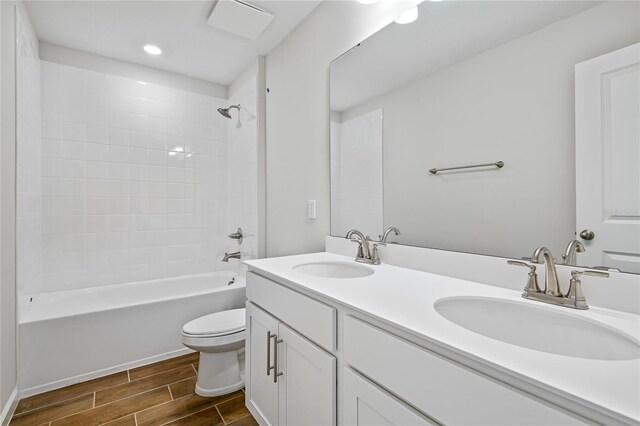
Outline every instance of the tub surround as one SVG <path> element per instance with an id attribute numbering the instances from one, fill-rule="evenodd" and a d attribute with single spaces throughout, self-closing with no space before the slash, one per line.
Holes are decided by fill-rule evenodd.
<path id="1" fill-rule="evenodd" d="M 567 357 L 528 349 L 494 340 L 459 327 L 438 314 L 433 305 L 439 299 L 458 296 L 487 297 L 512 301 L 594 320 L 638 339 L 640 335 L 640 319 L 637 315 L 637 298 L 621 303 L 618 311 L 597 306 L 616 304 L 611 301 L 590 295 L 593 286 L 604 285 L 615 298 L 628 299 L 629 294 L 615 292 L 612 288 L 621 289 L 637 285 L 637 276 L 619 278 L 625 274 L 615 274 L 606 282 L 584 277 L 585 294 L 591 307 L 588 311 L 576 311 L 522 299 L 521 294 L 527 277 L 521 268 L 493 268 L 492 262 L 506 264 L 506 259 L 494 258 L 460 254 L 455 255 L 474 257 L 477 264 L 452 261 L 433 263 L 425 250 L 402 246 L 386 246 L 381 256 L 398 259 L 401 252 L 411 255 L 404 258 L 407 263 L 422 264 L 421 269 L 429 269 L 432 264 L 439 274 L 385 264 L 374 266 L 375 274 L 360 278 L 334 279 L 311 276 L 296 271 L 292 268 L 303 263 L 333 261 L 354 263 L 355 246 L 343 239 L 328 238 L 327 249 L 337 251 L 349 249 L 348 256 L 328 252 L 248 261 L 249 271 L 319 300 L 388 330 L 433 352 L 534 396 L 552 405 L 596 422 L 634 424 L 640 424 L 640 387 L 637 380 L 640 375 L 640 360 L 607 361 Z M 451 270 L 465 270 L 469 277 L 478 275 L 479 279 L 473 281 L 442 275 L 446 262 Z M 250 276 L 247 292 L 251 301 L 252 285 Z M 496 285 L 482 284 L 493 276 Z M 560 281 L 566 286 L 568 282 L 563 271 Z M 622 308 L 632 311 L 636 314 L 622 312 Z"/>

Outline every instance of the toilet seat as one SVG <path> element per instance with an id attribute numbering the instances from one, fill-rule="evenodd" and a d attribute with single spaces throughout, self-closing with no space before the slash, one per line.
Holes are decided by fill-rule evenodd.
<path id="1" fill-rule="evenodd" d="M 244 334 L 245 326 L 245 308 L 223 311 L 207 315 L 193 320 L 185 324 L 182 331 L 184 336 L 195 338 L 204 338 L 228 336 L 241 333 Z"/>

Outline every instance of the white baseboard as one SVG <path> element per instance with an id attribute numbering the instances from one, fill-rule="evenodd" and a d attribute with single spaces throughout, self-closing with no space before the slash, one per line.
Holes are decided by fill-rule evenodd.
<path id="1" fill-rule="evenodd" d="M 38 386 L 20 390 L 19 394 L 20 398 L 23 398 L 42 393 L 52 390 L 62 388 L 74 384 L 126 370 L 153 363 L 185 354 L 195 352 L 190 349 L 185 348 L 159 355 L 104 369 L 64 379 Z M 2 426 L 5 426 L 3 422 Z"/>
<path id="2" fill-rule="evenodd" d="M 18 389 L 17 385 L 14 389 L 0 415 L 0 425 L 4 426 L 8 425 L 15 410 L 19 401 L 18 394 Z"/>

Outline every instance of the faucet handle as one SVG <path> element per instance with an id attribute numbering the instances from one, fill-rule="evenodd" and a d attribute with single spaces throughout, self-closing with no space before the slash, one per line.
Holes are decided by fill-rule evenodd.
<path id="1" fill-rule="evenodd" d="M 596 277 L 607 278 L 611 275 L 607 272 L 605 272 L 594 270 L 585 270 L 581 271 L 577 270 L 572 270 L 571 273 L 572 279 L 574 278 L 578 278 L 582 275 L 594 276 Z"/>
<path id="2" fill-rule="evenodd" d="M 582 291 L 580 277 L 582 275 L 586 275 L 604 278 L 609 278 L 609 273 L 600 271 L 588 270 L 581 271 L 577 270 L 573 270 L 571 273 L 571 278 L 569 288 L 565 296 L 572 304 L 576 309 L 588 309 L 588 304 L 586 303 L 586 299 Z"/>
<path id="3" fill-rule="evenodd" d="M 535 265 L 531 265 L 525 262 L 521 261 L 512 260 L 508 260 L 507 263 L 510 265 L 515 266 L 519 266 L 526 267 L 530 269 L 530 272 L 534 272 L 536 271 L 536 267 Z"/>
<path id="4" fill-rule="evenodd" d="M 379 255 L 378 246 L 380 245 L 385 246 L 388 244 L 381 242 L 375 242 L 372 247 L 372 264 L 374 265 L 378 265 L 381 263 Z"/>
<path id="5" fill-rule="evenodd" d="M 537 279 L 536 266 L 521 261 L 511 260 L 507 260 L 508 265 L 525 267 L 529 268 L 528 280 L 526 285 L 523 291 L 523 297 L 527 297 L 528 293 L 540 293 L 541 291 L 539 287 Z"/>

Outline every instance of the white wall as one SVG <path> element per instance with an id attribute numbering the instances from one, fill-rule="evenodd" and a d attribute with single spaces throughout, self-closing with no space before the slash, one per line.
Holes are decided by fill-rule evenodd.
<path id="1" fill-rule="evenodd" d="M 355 227 L 366 235 L 376 239 L 383 231 L 383 109 L 377 109 L 340 122 L 331 121 L 331 234 L 338 236 L 345 236 L 347 232 Z"/>
<path id="2" fill-rule="evenodd" d="M 17 382 L 17 352 L 16 314 L 15 223 L 16 194 L 15 190 L 16 156 L 15 144 L 16 140 L 16 121 L 15 98 L 16 93 L 15 58 L 15 2 L 0 2 L 0 421 L 6 422 L 11 414 L 12 400 Z"/>
<path id="3" fill-rule="evenodd" d="M 609 2 L 578 14 L 419 80 L 343 113 L 343 121 L 376 108 L 385 108 L 384 140 L 384 208 L 385 226 L 398 226 L 403 233 L 399 240 L 405 244 L 505 256 L 529 256 L 535 247 L 546 245 L 555 253 L 562 253 L 575 232 L 574 65 L 583 61 L 637 42 L 640 38 L 640 2 Z M 504 169 L 437 175 L 426 173 L 429 168 L 454 165 L 495 162 L 499 160 L 506 162 Z"/>
<path id="4" fill-rule="evenodd" d="M 408 0 L 396 1 L 383 1 L 367 6 L 351 1 L 324 1 L 282 42 L 268 54 L 266 61 L 267 107 L 267 149 L 266 153 L 267 187 L 267 255 L 271 257 L 289 254 L 324 250 L 324 237 L 330 231 L 329 158 L 329 83 L 328 68 L 331 61 L 388 23 L 416 2 Z M 306 219 L 306 206 L 309 199 L 317 199 L 317 220 Z"/>
<path id="5" fill-rule="evenodd" d="M 215 109 L 228 105 L 226 100 L 94 71 L 42 61 L 42 98 L 43 292 L 159 278 L 219 270 L 224 266 L 220 262 L 226 242 L 228 205 L 227 200 L 227 122 Z"/>
<path id="6" fill-rule="evenodd" d="M 38 51 L 38 40 L 25 10 L 17 9 L 17 43 L 16 47 L 17 85 L 16 107 L 17 115 L 17 160 L 16 241 L 17 294 L 38 294 L 41 290 L 41 261 L 42 245 L 41 230 L 42 224 L 41 195 L 41 133 L 40 104 L 40 63 Z M 18 309 L 18 320 L 25 314 L 28 307 L 28 300 L 24 298 L 19 300 Z"/>

